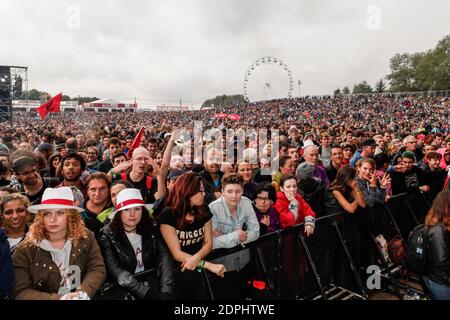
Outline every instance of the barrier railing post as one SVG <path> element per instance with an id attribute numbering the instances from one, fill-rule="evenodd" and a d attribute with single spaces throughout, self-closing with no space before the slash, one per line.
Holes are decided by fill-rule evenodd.
<path id="1" fill-rule="evenodd" d="M 428 197 L 422 192 L 420 192 L 421 196 L 425 203 L 427 207 L 426 210 L 428 210 L 431 206 L 429 199 L 429 197 Z"/>
<path id="2" fill-rule="evenodd" d="M 272 280 L 271 280 L 267 270 L 264 257 L 262 251 L 261 247 L 257 247 L 256 252 L 257 250 L 257 256 L 261 266 L 264 276 L 265 280 L 268 285 L 269 289 L 273 290 L 274 288 L 274 286 Z"/>
<path id="3" fill-rule="evenodd" d="M 387 212 L 391 222 L 392 222 L 393 228 L 394 226 L 395 231 L 400 238 L 404 241 L 404 239 L 399 227 L 392 213 L 391 209 L 390 209 L 388 204 L 387 203 L 384 207 L 386 211 Z"/>
<path id="4" fill-rule="evenodd" d="M 309 248 L 306 243 L 304 238 L 300 231 L 299 231 L 298 235 L 300 242 L 304 249 L 307 257 L 307 261 L 308 261 L 315 278 L 316 281 L 322 296 L 324 300 L 328 300 L 324 289 L 321 283 L 320 276 L 318 272 L 315 264 L 312 258 Z"/>
<path id="5" fill-rule="evenodd" d="M 403 203 L 405 203 L 408 209 L 408 211 L 411 217 L 415 223 L 416 226 L 417 224 L 418 226 L 419 222 L 415 214 L 413 209 L 412 209 L 411 205 L 407 199 L 403 199 Z"/>
<path id="6" fill-rule="evenodd" d="M 282 274 L 282 268 L 283 270 L 282 263 L 282 239 L 281 232 L 277 232 L 277 237 L 275 240 L 275 269 L 277 278 L 276 295 L 277 299 L 281 300 L 281 294 Z"/>
<path id="7" fill-rule="evenodd" d="M 357 284 L 361 291 L 363 296 L 367 299 L 368 296 L 365 289 L 364 288 L 360 277 L 359 270 L 356 270 L 353 260 L 343 238 L 343 237 L 337 224 L 337 222 L 333 222 L 333 224 L 332 224 L 336 231 L 339 238 L 341 244 L 344 250 L 344 252 L 347 258 L 354 277 Z"/>
<path id="8" fill-rule="evenodd" d="M 207 289 L 211 298 L 211 300 L 215 300 L 214 294 L 212 289 L 211 284 L 209 280 L 209 275 L 208 275 L 206 270 L 202 270 L 202 273 L 204 276 L 205 281 Z"/>

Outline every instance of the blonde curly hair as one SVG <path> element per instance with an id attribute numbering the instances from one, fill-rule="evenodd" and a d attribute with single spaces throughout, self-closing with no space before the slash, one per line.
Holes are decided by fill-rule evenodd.
<path id="1" fill-rule="evenodd" d="M 66 239 L 72 239 L 74 246 L 81 239 L 87 239 L 88 235 L 87 230 L 79 212 L 73 209 L 64 209 L 67 215 L 67 226 Z M 35 217 L 33 224 L 30 227 L 29 233 L 26 235 L 25 243 L 30 244 L 35 244 L 45 239 L 49 240 L 48 239 L 48 233 L 45 228 L 43 210 L 39 210 Z"/>

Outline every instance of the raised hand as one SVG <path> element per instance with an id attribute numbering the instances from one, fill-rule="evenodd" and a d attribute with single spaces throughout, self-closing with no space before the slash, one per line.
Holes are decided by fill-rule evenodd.
<path id="1" fill-rule="evenodd" d="M 389 175 L 390 174 L 385 173 L 382 178 L 381 176 L 379 179 L 379 182 L 381 187 L 384 188 L 390 184 L 391 183 L 391 179 Z"/>

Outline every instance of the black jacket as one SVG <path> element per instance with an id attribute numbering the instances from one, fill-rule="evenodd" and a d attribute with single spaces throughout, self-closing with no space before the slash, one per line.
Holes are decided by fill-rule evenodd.
<path id="1" fill-rule="evenodd" d="M 397 172 L 395 171 L 391 173 L 392 183 L 391 181 L 393 195 L 410 192 L 414 192 L 419 190 L 419 187 L 425 185 L 425 175 L 423 170 L 415 166 L 409 171 L 405 173 L 401 172 Z"/>
<path id="2" fill-rule="evenodd" d="M 199 173 L 202 178 L 202 182 L 204 187 L 205 193 L 205 201 L 208 206 L 211 203 L 216 200 L 216 198 L 214 194 L 214 192 L 221 192 L 221 183 L 217 188 L 214 184 L 213 179 L 208 171 L 204 170 Z M 223 174 L 220 170 L 218 173 L 219 177 L 219 181 L 223 178 Z"/>
<path id="3" fill-rule="evenodd" d="M 115 282 L 119 282 L 119 279 L 125 279 L 128 281 L 122 281 L 121 286 L 130 293 L 137 299 L 152 298 L 159 298 L 160 294 L 164 297 L 170 297 L 173 293 L 174 283 L 173 260 L 164 241 L 161 237 L 157 229 L 150 234 L 146 233 L 142 235 L 142 257 L 145 270 L 156 268 L 156 280 L 152 274 L 144 279 L 137 278 L 134 274 L 137 263 L 136 257 L 132 246 L 124 232 L 115 233 L 108 224 L 100 232 L 100 246 L 108 273 L 108 276 Z M 149 286 L 144 283 L 149 281 Z"/>
<path id="4" fill-rule="evenodd" d="M 438 224 L 438 225 L 431 227 L 428 232 L 427 249 L 427 260 L 428 268 L 427 276 L 432 280 L 436 282 L 450 286 L 450 240 L 449 233 L 446 229 L 443 224 Z"/>
<path id="5" fill-rule="evenodd" d="M 6 235 L 1 227 L 0 230 L 0 301 L 8 298 L 14 286 L 14 272 L 11 254 L 9 244 Z"/>
<path id="6" fill-rule="evenodd" d="M 426 166 L 424 172 L 424 184 L 429 186 L 430 188 L 428 194 L 432 202 L 439 192 L 441 192 L 444 186 L 446 179 L 447 175 L 446 171 L 440 168 L 436 170 L 432 171 L 430 170 L 428 166 Z"/>
<path id="7" fill-rule="evenodd" d="M 297 190 L 298 192 L 310 206 L 316 214 L 316 218 L 317 218 L 326 214 L 325 209 L 324 202 L 325 204 L 326 189 L 322 182 L 320 182 L 312 178 L 305 179 L 301 179 L 297 185 Z"/>

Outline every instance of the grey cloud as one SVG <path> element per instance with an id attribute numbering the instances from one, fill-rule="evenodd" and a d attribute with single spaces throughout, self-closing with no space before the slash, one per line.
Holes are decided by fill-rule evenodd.
<path id="1" fill-rule="evenodd" d="M 5 46 L 0 49 L 0 64 L 29 65 L 30 88 L 36 88 L 55 93 L 62 90 L 67 95 L 95 95 L 104 98 L 138 98 L 143 104 L 154 105 L 165 99 L 169 104 L 180 99 L 199 103 L 216 95 L 241 93 L 244 73 L 252 62 L 262 56 L 275 56 L 284 60 L 292 70 L 295 82 L 302 79 L 302 94 L 330 94 L 337 87 L 352 86 L 355 82 L 366 79 L 372 84 L 388 72 L 388 59 L 398 52 L 415 52 L 429 49 L 450 30 L 447 14 L 450 6 L 448 1 L 390 1 L 386 0 L 340 1 L 239 0 L 139 1 L 51 1 L 39 2 L 28 0 L 24 1 L 2 1 L 0 16 L 0 35 Z M 367 7 L 377 5 L 381 11 L 381 29 L 372 31 L 366 27 Z M 67 10 L 73 5 L 81 10 L 81 29 L 69 29 L 68 24 L 70 16 Z"/>

